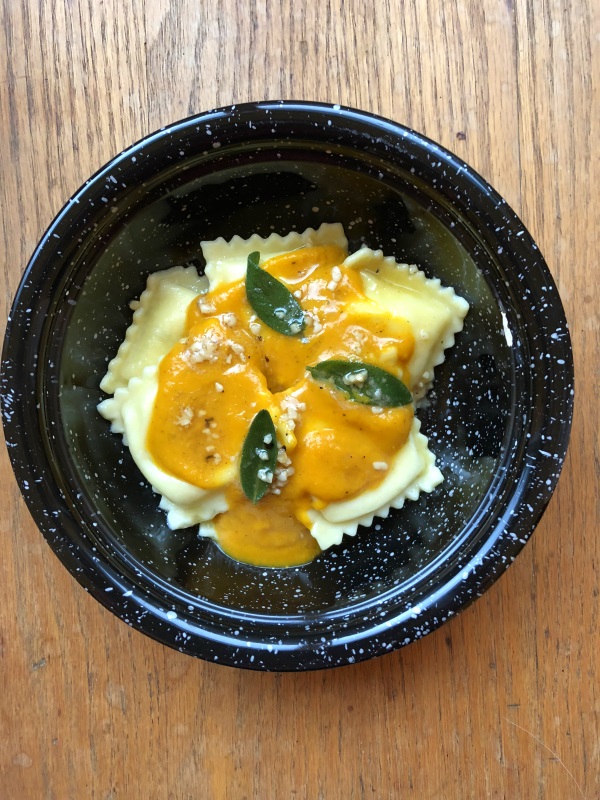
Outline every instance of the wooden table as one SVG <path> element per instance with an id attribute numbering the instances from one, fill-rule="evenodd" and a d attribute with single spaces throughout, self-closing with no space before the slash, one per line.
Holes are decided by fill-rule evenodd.
<path id="1" fill-rule="evenodd" d="M 571 325 L 577 372 L 576 410 L 569 454 L 559 486 L 535 535 L 507 574 L 477 603 L 440 630 L 402 651 L 353 667 L 308 674 L 258 674 L 221 667 L 180 655 L 131 630 L 87 595 L 56 559 L 27 514 L 4 450 L 0 458 L 1 557 L 0 570 L 0 797 L 12 800 L 163 798 L 345 798 L 557 798 L 600 798 L 600 678 L 598 461 L 598 322 L 599 50 L 600 6 L 592 0 L 459 0 L 455 2 L 327 0 L 309 5 L 288 0 L 138 1 L 4 0 L 0 8 L 0 250 L 4 316 L 28 258 L 49 221 L 86 177 L 129 143 L 171 121 L 214 106 L 267 98 L 315 99 L 351 105 L 386 115 L 421 131 L 459 154 L 487 178 L 519 213 L 543 251 L 560 289 Z"/>

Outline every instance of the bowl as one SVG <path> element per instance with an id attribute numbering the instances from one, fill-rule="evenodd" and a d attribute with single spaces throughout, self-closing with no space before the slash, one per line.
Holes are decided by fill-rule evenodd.
<path id="1" fill-rule="evenodd" d="M 132 627 L 182 652 L 227 665 L 264 670 L 307 670 L 353 663 L 397 649 L 431 632 L 482 594 L 511 564 L 538 522 L 556 485 L 568 442 L 572 412 L 573 372 L 569 333 L 559 295 L 541 253 L 517 216 L 481 176 L 448 150 L 400 124 L 351 108 L 304 102 L 260 102 L 210 111 L 163 128 L 124 151 L 90 178 L 57 215 L 34 252 L 15 297 L 4 341 L 1 392 L 6 440 L 16 477 L 34 520 L 61 562 L 96 599 Z M 302 566 L 285 569 L 258 568 L 233 561 L 193 529 L 170 532 L 152 490 L 141 477 L 120 437 L 111 433 L 95 407 L 104 396 L 98 385 L 130 322 L 129 300 L 139 295 L 150 272 L 181 263 L 202 263 L 200 240 L 305 229 L 325 222 L 343 222 L 353 251 L 363 243 L 414 264 L 453 288 L 471 304 L 464 328 L 436 375 L 434 388 L 419 415 L 445 479 L 440 487 Z"/>

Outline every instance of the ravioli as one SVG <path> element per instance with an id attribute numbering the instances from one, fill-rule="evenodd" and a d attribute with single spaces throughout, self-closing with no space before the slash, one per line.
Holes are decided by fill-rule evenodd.
<path id="1" fill-rule="evenodd" d="M 213 537 L 225 552 L 240 561 L 267 566 L 288 566 L 304 563 L 365 525 L 440 485 L 443 479 L 414 412 L 414 403 L 388 408 L 359 404 L 333 385 L 314 380 L 306 368 L 332 358 L 371 364 L 397 377 L 409 388 L 415 403 L 424 397 L 469 308 L 466 301 L 417 269 L 364 247 L 350 255 L 342 225 L 323 224 L 319 229 L 279 236 L 224 239 L 201 243 L 206 265 L 204 277 L 189 267 L 176 267 L 152 274 L 139 300 L 133 302 L 133 321 L 100 386 L 112 396 L 97 406 L 115 433 L 122 433 L 137 466 L 158 494 L 172 530 L 198 524 L 200 535 Z M 304 311 L 305 329 L 294 336 L 283 336 L 260 319 L 248 301 L 245 280 L 249 253 L 260 252 L 261 267 L 290 291 Z M 278 451 L 275 473 L 264 477 L 269 484 L 264 498 L 254 505 L 242 492 L 239 479 L 240 455 L 251 421 L 260 410 L 268 410 L 275 426 Z"/>

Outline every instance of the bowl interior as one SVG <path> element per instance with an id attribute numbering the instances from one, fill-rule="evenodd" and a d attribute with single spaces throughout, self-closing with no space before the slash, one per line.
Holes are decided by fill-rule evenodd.
<path id="1" fill-rule="evenodd" d="M 106 177 L 107 190 L 119 189 L 102 200 L 110 210 L 97 229 L 84 233 L 74 254 L 68 278 L 56 293 L 46 339 L 50 360 L 58 362 L 58 386 L 48 387 L 48 416 L 59 415 L 63 431 L 48 444 L 56 454 L 55 477 L 81 519 L 94 520 L 90 530 L 99 551 L 122 571 L 171 595 L 183 606 L 205 603 L 234 614 L 281 616 L 307 622 L 363 604 L 371 606 L 389 591 L 405 594 L 414 605 L 484 533 L 498 482 L 498 468 L 507 457 L 517 408 L 514 397 L 515 352 L 508 345 L 495 286 L 503 277 L 472 224 L 432 185 L 420 180 L 409 167 L 394 166 L 347 146 L 275 139 L 193 153 L 162 163 L 151 181 L 129 190 L 117 172 Z M 155 495 L 143 480 L 119 436 L 113 435 L 95 407 L 104 396 L 98 385 L 131 320 L 128 302 L 141 294 L 149 272 L 188 262 L 203 266 L 200 242 L 222 236 L 280 233 L 317 226 L 324 222 L 343 222 L 352 251 L 364 244 L 419 267 L 467 299 L 471 307 L 463 331 L 436 372 L 434 387 L 419 415 L 445 480 L 439 488 L 333 548 L 305 566 L 289 569 L 264 569 L 238 563 L 225 556 L 213 542 L 199 538 L 196 529 L 169 531 Z"/>

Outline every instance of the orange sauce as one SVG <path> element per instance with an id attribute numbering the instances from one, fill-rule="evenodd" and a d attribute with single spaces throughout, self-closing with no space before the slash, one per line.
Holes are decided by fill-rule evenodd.
<path id="1" fill-rule="evenodd" d="M 166 472 L 204 489 L 224 488 L 230 509 L 213 520 L 221 548 L 235 559 L 264 566 L 288 566 L 309 562 L 320 550 L 308 529 L 310 510 L 350 499 L 380 484 L 387 472 L 380 464 L 390 465 L 410 434 L 413 405 L 373 412 L 373 408 L 353 402 L 332 386 L 319 384 L 310 377 L 305 367 L 330 358 L 374 363 L 409 383 L 407 367 L 415 345 L 409 322 L 398 320 L 365 296 L 359 273 L 341 266 L 346 254 L 336 246 L 306 247 L 266 261 L 262 266 L 294 293 L 308 317 L 304 332 L 296 336 L 280 335 L 256 318 L 246 296 L 244 280 L 228 285 L 193 301 L 188 309 L 186 338 L 176 345 L 160 364 L 157 395 L 148 432 L 147 447 L 155 463 Z M 265 497 L 254 506 L 244 495 L 239 484 L 239 458 L 247 431 L 256 412 L 267 407 L 278 431 L 278 443 L 287 446 L 281 453 L 282 470 L 289 458 L 292 464 L 286 482 L 274 482 Z M 298 408 L 291 423 L 284 406 L 291 400 Z"/>

